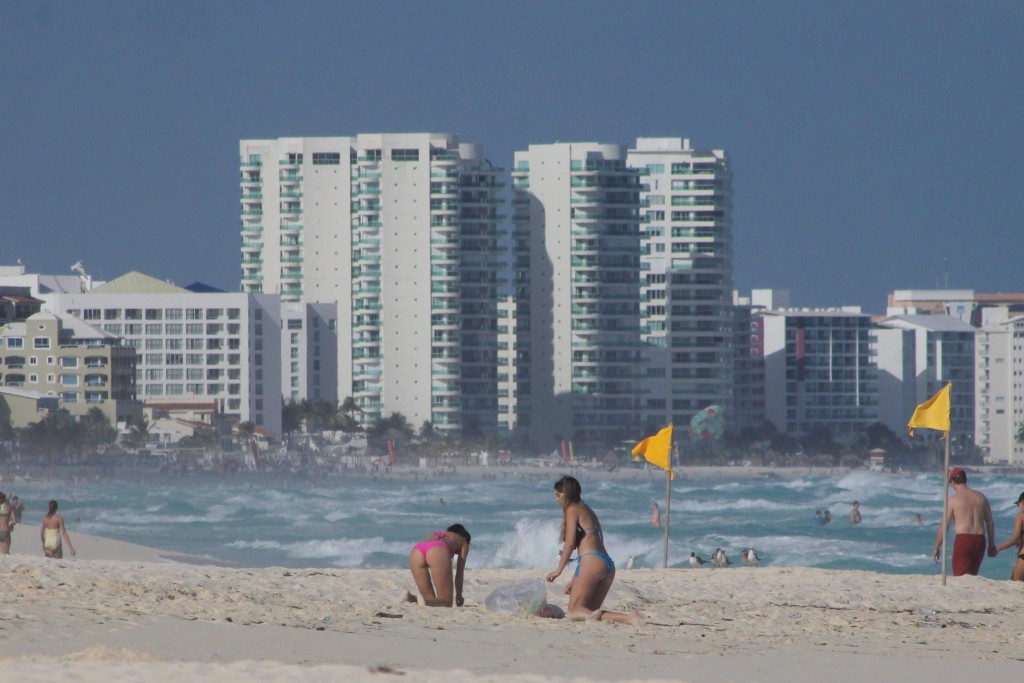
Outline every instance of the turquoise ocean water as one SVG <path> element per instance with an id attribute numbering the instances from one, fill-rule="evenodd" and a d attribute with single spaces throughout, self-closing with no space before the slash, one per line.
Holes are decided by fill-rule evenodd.
<path id="1" fill-rule="evenodd" d="M 246 566 L 324 567 L 404 567 L 412 544 L 455 521 L 464 523 L 474 536 L 468 567 L 553 568 L 559 546 L 560 511 L 552 496 L 552 484 L 562 472 L 554 467 L 549 474 L 522 474 L 515 468 L 496 468 L 498 480 L 484 480 L 460 470 L 456 481 L 413 479 L 411 475 L 385 480 L 362 478 L 326 483 L 294 479 L 287 483 L 270 479 L 193 477 L 75 484 L 57 481 L 18 482 L 11 490 L 27 502 L 23 523 L 38 524 L 49 498 L 58 498 L 72 537 L 78 531 Z M 899 475 L 861 471 L 832 476 L 729 478 L 722 476 L 690 477 L 684 474 L 673 484 L 669 565 L 685 567 L 691 550 L 706 558 L 720 545 L 737 566 L 741 547 L 754 546 L 765 565 L 857 569 L 896 574 L 941 572 L 929 556 L 942 512 L 942 482 L 938 475 Z M 660 567 L 662 557 L 662 530 L 650 526 L 650 502 L 664 505 L 665 483 L 660 473 L 635 472 L 625 477 L 589 476 L 586 471 L 576 473 L 584 487 L 584 498 L 598 513 L 606 534 L 606 547 L 620 567 L 631 554 L 639 567 Z M 972 475 L 969 483 L 990 497 L 995 518 L 997 543 L 1008 538 L 1024 478 Z M 1015 556 L 1006 550 L 997 558 L 984 560 L 982 576 L 1007 579 Z M 852 527 L 847 516 L 853 499 L 861 502 L 863 524 Z M 830 510 L 833 520 L 826 528 L 811 524 L 815 509 Z M 919 512 L 924 524 L 911 523 Z"/>

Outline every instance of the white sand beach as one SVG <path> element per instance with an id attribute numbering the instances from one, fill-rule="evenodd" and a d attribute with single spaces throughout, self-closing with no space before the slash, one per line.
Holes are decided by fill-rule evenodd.
<path id="1" fill-rule="evenodd" d="M 413 587 L 408 573 L 401 570 L 240 568 L 185 562 L 181 556 L 79 533 L 71 535 L 79 556 L 47 561 L 39 552 L 38 527 L 16 529 L 12 554 L 0 559 L 0 582 L 6 595 L 0 608 L 0 667 L 7 678 L 23 681 L 79 680 L 96 681 L 421 681 L 425 682 L 606 680 L 741 681 L 952 680 L 956 676 L 993 680 L 1018 674 L 1024 654 L 1024 585 L 969 577 L 952 579 L 943 587 L 938 576 L 892 576 L 866 572 L 764 567 L 716 569 L 620 570 L 604 607 L 615 610 L 640 609 L 648 623 L 639 627 L 490 613 L 482 603 L 491 590 L 542 572 L 467 568 L 465 608 L 432 610 L 393 602 L 400 589 Z M 565 608 L 562 580 L 549 586 L 548 600 Z"/>

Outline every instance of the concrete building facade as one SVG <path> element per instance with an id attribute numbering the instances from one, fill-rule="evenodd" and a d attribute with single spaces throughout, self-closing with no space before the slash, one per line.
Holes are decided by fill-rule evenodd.
<path id="1" fill-rule="evenodd" d="M 327 303 L 336 305 L 338 374 L 336 396 L 354 398 L 367 425 L 398 411 L 415 427 L 428 421 L 441 433 L 497 431 L 497 294 L 503 170 L 490 166 L 480 146 L 462 143 L 452 134 L 411 133 L 407 134 L 363 134 L 351 137 L 241 140 L 242 289 L 247 292 L 278 292 L 283 300 Z"/>
<path id="2" fill-rule="evenodd" d="M 981 328 L 977 331 L 976 354 L 976 402 L 975 443 L 988 463 L 1024 466 L 1024 444 L 1016 439 L 1024 426 L 1024 315 L 1012 313 L 1009 306 L 995 306 L 984 310 Z"/>
<path id="3" fill-rule="evenodd" d="M 536 144 L 515 153 L 513 214 L 514 230 L 513 254 L 517 368 L 517 420 L 535 445 L 546 450 L 562 441 L 605 446 L 636 435 L 638 414 L 636 377 L 640 358 L 639 333 L 639 173 L 627 167 L 624 146 L 592 143 Z"/>
<path id="4" fill-rule="evenodd" d="M 139 273 L 130 273 L 84 293 L 55 293 L 44 296 L 55 313 L 77 316 L 136 351 L 135 381 L 137 398 L 144 401 L 163 399 L 207 399 L 216 401 L 221 413 L 240 422 L 250 421 L 267 430 L 279 433 L 281 426 L 281 350 L 280 301 L 276 295 L 237 293 L 196 293 Z"/>
<path id="5" fill-rule="evenodd" d="M 687 138 L 640 138 L 628 153 L 627 166 L 639 170 L 643 187 L 641 194 L 641 243 L 640 288 L 641 338 L 644 345 L 644 393 L 640 401 L 640 417 L 646 432 L 669 424 L 686 425 L 698 411 L 715 404 L 729 413 L 733 406 L 733 353 L 734 315 L 732 298 L 733 226 L 731 166 L 723 150 L 695 151 Z"/>
<path id="6" fill-rule="evenodd" d="M 967 447 L 974 438 L 975 405 L 975 335 L 977 330 L 959 317 L 942 314 L 888 316 L 878 322 L 878 329 L 874 330 L 875 361 L 878 368 L 878 398 L 879 420 L 897 434 L 903 435 L 916 406 L 926 401 L 949 382 L 954 382 L 951 394 L 951 433 L 958 448 Z"/>
<path id="7" fill-rule="evenodd" d="M 859 307 L 845 307 L 841 309 L 779 309 L 762 311 L 766 417 L 781 431 L 799 438 L 822 428 L 828 429 L 832 436 L 841 438 L 859 432 L 878 421 L 877 371 L 872 355 L 872 322 L 870 316 L 861 312 Z"/>

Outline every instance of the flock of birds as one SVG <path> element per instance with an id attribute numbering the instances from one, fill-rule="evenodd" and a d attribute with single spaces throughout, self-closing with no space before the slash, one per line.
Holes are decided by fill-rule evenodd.
<path id="1" fill-rule="evenodd" d="M 691 552 L 689 559 L 690 566 L 694 568 L 700 568 L 708 564 L 721 568 L 728 567 L 733 564 L 726 555 L 724 550 L 718 546 L 711 556 L 711 560 L 706 560 L 697 555 L 695 552 Z M 753 547 L 745 548 L 741 551 L 741 559 L 744 565 L 756 565 L 762 560 Z M 635 565 L 635 556 L 628 557 L 625 567 L 627 569 L 633 569 Z"/>
<path id="2" fill-rule="evenodd" d="M 726 555 L 724 550 L 719 547 L 713 553 L 710 560 L 706 560 L 697 555 L 695 552 L 691 552 L 689 560 L 691 567 L 698 568 L 708 564 L 721 568 L 732 566 L 732 563 Z M 741 552 L 741 558 L 744 565 L 755 565 L 759 563 L 761 559 L 753 548 L 744 548 Z"/>

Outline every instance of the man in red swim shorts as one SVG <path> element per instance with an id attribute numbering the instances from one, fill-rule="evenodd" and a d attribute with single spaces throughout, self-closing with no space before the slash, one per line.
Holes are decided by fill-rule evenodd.
<path id="1" fill-rule="evenodd" d="M 954 467 L 949 474 L 949 480 L 955 492 L 949 499 L 949 524 L 954 525 L 955 537 L 952 556 L 952 576 L 961 576 L 965 574 L 977 575 L 986 552 L 991 558 L 997 555 L 994 537 L 994 524 L 990 505 L 986 497 L 979 492 L 968 487 L 966 471 L 959 467 Z M 943 541 L 948 530 L 940 524 L 934 547 L 933 558 L 938 562 Z"/>

